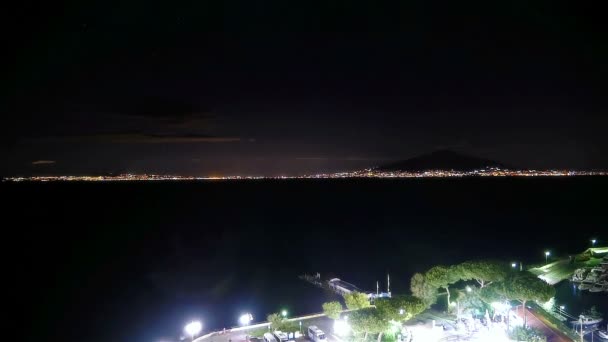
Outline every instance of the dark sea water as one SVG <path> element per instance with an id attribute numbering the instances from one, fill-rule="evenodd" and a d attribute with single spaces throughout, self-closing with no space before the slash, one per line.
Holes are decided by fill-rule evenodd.
<path id="1" fill-rule="evenodd" d="M 5 227 L 5 256 L 10 274 L 10 300 L 16 303 L 14 327 L 26 340 L 101 341 L 155 341 L 160 336 L 176 336 L 187 319 L 200 318 L 207 330 L 235 325 L 240 312 L 252 312 L 256 320 L 264 320 L 266 314 L 285 308 L 293 315 L 321 311 L 321 304 L 333 296 L 296 278 L 304 272 L 320 272 L 323 277 L 337 276 L 366 289 L 374 289 L 378 279 L 385 288 L 387 272 L 391 277 L 391 290 L 395 293 L 407 292 L 411 275 L 437 264 L 454 264 L 468 259 L 497 258 L 509 262 L 542 263 L 547 248 L 556 256 L 579 252 L 587 248 L 591 237 L 608 242 L 608 178 L 583 178 L 523 178 L 368 180 L 316 180 L 123 183 L 1 183 L 0 190 L 9 203 L 3 207 Z"/>
<path id="2" fill-rule="evenodd" d="M 604 293 L 592 293 L 588 291 L 582 291 L 577 289 L 578 284 L 575 284 L 568 280 L 565 280 L 555 285 L 556 289 L 556 294 L 555 299 L 556 305 L 563 305 L 565 306 L 564 310 L 569 314 L 575 317 L 594 307 L 601 313 L 603 313 L 604 320 L 608 320 L 608 294 Z M 606 322 L 602 323 L 602 328 L 603 328 Z"/>

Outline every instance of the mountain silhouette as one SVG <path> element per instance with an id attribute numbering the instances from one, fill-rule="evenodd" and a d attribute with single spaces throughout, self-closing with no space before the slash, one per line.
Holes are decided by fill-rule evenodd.
<path id="1" fill-rule="evenodd" d="M 503 169 L 509 168 L 501 163 L 491 160 L 471 156 L 448 150 L 439 150 L 433 152 L 405 160 L 391 163 L 379 167 L 375 170 L 384 171 L 413 171 L 443 170 L 466 171 L 476 170 L 491 167 L 495 167 Z"/>

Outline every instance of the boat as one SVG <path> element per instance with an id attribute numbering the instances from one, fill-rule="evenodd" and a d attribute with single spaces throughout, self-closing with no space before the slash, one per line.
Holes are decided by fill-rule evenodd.
<path id="1" fill-rule="evenodd" d="M 608 290 L 608 282 L 603 281 L 605 282 L 593 284 L 595 285 L 588 290 L 591 292 L 601 292 L 606 290 L 607 288 Z"/>
<path id="2" fill-rule="evenodd" d="M 589 272 L 589 270 L 585 268 L 576 269 L 571 279 L 574 282 L 582 282 L 586 277 Z"/>
<path id="3" fill-rule="evenodd" d="M 583 281 L 578 287 L 579 290 L 587 290 L 591 289 L 594 285 L 594 283 L 587 281 Z"/>
<path id="4" fill-rule="evenodd" d="M 570 322 L 576 325 L 580 325 L 582 324 L 583 326 L 588 325 L 595 325 L 600 323 L 604 320 L 600 317 L 592 317 L 581 315 L 580 315 L 578 320 L 572 321 Z"/>

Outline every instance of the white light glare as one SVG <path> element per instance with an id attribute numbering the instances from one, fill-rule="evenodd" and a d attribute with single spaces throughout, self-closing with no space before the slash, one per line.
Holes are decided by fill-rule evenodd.
<path id="1" fill-rule="evenodd" d="M 253 319 L 252 315 L 249 313 L 248 313 L 241 315 L 239 318 L 239 323 L 242 325 L 249 325 L 250 323 Z"/>
<path id="2" fill-rule="evenodd" d="M 334 333 L 340 336 L 344 336 L 348 334 L 349 333 L 351 328 L 347 321 L 343 320 L 335 320 L 334 323 Z"/>
<path id="3" fill-rule="evenodd" d="M 192 337 L 199 334 L 202 329 L 202 325 L 200 321 L 192 321 L 185 326 L 185 332 Z"/>

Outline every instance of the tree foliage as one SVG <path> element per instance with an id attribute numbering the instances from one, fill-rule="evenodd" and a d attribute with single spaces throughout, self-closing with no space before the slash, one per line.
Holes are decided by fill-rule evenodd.
<path id="1" fill-rule="evenodd" d="M 546 302 L 555 295 L 555 289 L 549 284 L 530 273 L 526 272 L 520 272 L 507 279 L 505 285 L 502 290 L 507 298 L 514 299 L 523 302 L 533 300 L 533 301 Z"/>
<path id="2" fill-rule="evenodd" d="M 364 293 L 356 292 L 356 291 L 349 294 L 344 294 L 345 303 L 348 309 L 353 310 L 359 309 L 366 308 L 370 306 L 370 303 L 367 295 Z"/>
<path id="3" fill-rule="evenodd" d="M 424 275 L 420 273 L 417 273 L 412 276 L 410 283 L 410 288 L 413 295 L 423 301 L 426 307 L 428 307 L 436 302 L 437 296 L 437 290 L 430 285 L 427 281 Z"/>
<path id="4" fill-rule="evenodd" d="M 505 291 L 506 282 L 502 281 L 491 284 L 491 286 L 487 285 L 485 287 L 481 288 L 477 291 L 477 294 L 480 299 L 486 303 L 490 304 L 494 302 L 501 302 L 510 299 L 506 295 L 506 289 Z"/>
<path id="5" fill-rule="evenodd" d="M 327 302 L 323 304 L 322 305 L 323 311 L 327 316 L 328 317 L 333 319 L 337 319 L 340 317 L 340 313 L 342 310 L 342 306 L 340 302 L 336 301 L 330 301 L 332 302 Z"/>
<path id="6" fill-rule="evenodd" d="M 519 300 L 524 308 L 527 301 L 533 301 L 545 302 L 555 295 L 555 288 L 528 272 L 511 272 L 507 265 L 497 262 L 484 260 L 486 261 L 468 261 L 458 265 L 449 267 L 445 266 L 435 266 L 423 274 L 417 273 L 412 277 L 410 286 L 413 295 L 421 299 L 427 307 L 435 301 L 438 288 L 445 289 L 449 307 L 450 303 L 450 285 L 462 280 L 475 280 L 479 285 L 479 289 L 475 293 L 475 297 L 488 304 L 496 301 L 511 300 Z M 470 302 L 470 306 L 479 306 L 480 302 Z M 524 310 L 524 324 L 527 318 Z M 460 307 L 462 297 L 457 305 Z"/>
<path id="7" fill-rule="evenodd" d="M 463 280 L 474 280 L 483 288 L 495 282 L 503 281 L 509 273 L 507 266 L 503 263 L 485 260 L 480 261 L 468 261 L 455 266 L 458 276 Z"/>
<path id="8" fill-rule="evenodd" d="M 393 320 L 397 322 L 405 321 L 410 319 L 424 311 L 426 309 L 426 305 L 422 299 L 409 295 L 398 295 L 391 298 L 377 299 L 375 304 L 380 316 L 387 321 Z"/>
<path id="9" fill-rule="evenodd" d="M 378 334 L 378 339 L 381 339 L 381 334 L 389 328 L 389 321 L 385 319 L 382 315 L 377 309 L 373 308 L 365 308 L 360 310 L 353 312 L 349 315 L 349 322 L 352 328 L 355 333 L 364 333 L 366 338 L 369 333 Z"/>
<path id="10" fill-rule="evenodd" d="M 457 267 L 448 267 L 440 265 L 432 268 L 428 270 L 425 274 L 425 278 L 428 284 L 435 288 L 442 288 L 446 290 L 448 305 L 450 304 L 450 296 L 449 285 L 450 285 L 460 280 Z"/>
<path id="11" fill-rule="evenodd" d="M 519 272 L 507 278 L 503 286 L 499 288 L 499 291 L 507 298 L 520 301 L 522 304 L 522 309 L 524 313 L 524 327 L 527 323 L 527 311 L 525 308 L 526 302 L 533 301 L 546 302 L 555 295 L 555 289 L 549 284 L 530 273 L 526 272 Z"/>
<path id="12" fill-rule="evenodd" d="M 267 316 L 267 320 L 270 324 L 271 329 L 274 330 L 281 330 L 285 322 L 285 318 L 281 315 L 278 313 L 272 313 L 274 314 L 270 314 Z"/>

